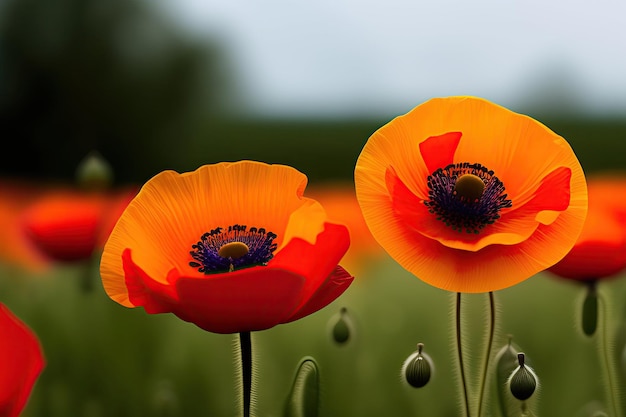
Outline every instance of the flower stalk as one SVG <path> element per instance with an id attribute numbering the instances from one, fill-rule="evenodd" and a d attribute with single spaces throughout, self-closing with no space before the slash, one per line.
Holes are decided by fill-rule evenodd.
<path id="1" fill-rule="evenodd" d="M 456 332 L 456 339 L 459 370 L 462 387 L 465 416 L 470 417 L 474 416 L 479 417 L 483 416 L 483 406 L 485 399 L 489 366 L 495 331 L 496 319 L 494 292 L 488 292 L 488 310 L 489 318 L 487 322 L 486 337 L 481 344 L 476 344 L 477 348 L 484 345 L 482 356 L 478 356 L 474 353 L 469 355 L 464 349 L 463 339 L 464 333 L 462 332 L 464 319 L 467 320 L 471 314 L 471 306 L 462 307 L 462 293 L 457 293 L 456 298 L 455 310 Z M 468 381 L 478 381 L 478 387 L 472 386 Z M 465 357 L 472 358 L 478 358 L 478 360 L 465 361 Z"/>
<path id="2" fill-rule="evenodd" d="M 242 394 L 243 404 L 243 417 L 250 417 L 252 382 L 252 355 L 251 334 L 249 331 L 239 332 L 239 337 L 241 357 Z"/>

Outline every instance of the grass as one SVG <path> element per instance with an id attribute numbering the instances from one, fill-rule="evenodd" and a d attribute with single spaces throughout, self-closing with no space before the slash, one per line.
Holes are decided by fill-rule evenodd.
<path id="1" fill-rule="evenodd" d="M 125 309 L 107 298 L 97 280 L 97 271 L 86 265 L 61 266 L 40 277 L 12 267 L 0 268 L 0 289 L 3 302 L 39 335 L 48 363 L 35 387 L 23 416 L 156 416 L 199 415 L 238 416 L 238 372 L 234 351 L 236 336 L 210 334 L 171 315 L 148 315 L 141 309 Z M 400 416 L 413 415 L 456 416 L 461 399 L 454 367 L 452 295 L 424 284 L 388 259 L 371 264 L 342 297 L 326 308 L 299 321 L 253 334 L 255 406 L 257 416 L 280 416 L 299 361 L 306 356 L 314 356 L 320 368 L 322 416 Z M 582 287 L 542 273 L 514 287 L 497 292 L 499 330 L 496 335 L 494 351 L 503 347 L 511 333 L 541 380 L 541 389 L 533 399 L 538 415 L 574 416 L 593 401 L 605 402 L 597 338 L 583 336 L 577 317 L 582 300 Z M 401 382 L 400 369 L 405 358 L 413 352 L 420 341 L 436 365 L 433 377 L 424 388 L 414 389 Z M 354 337 L 345 345 L 337 345 L 331 338 L 329 324 L 344 306 L 354 324 Z M 467 320 L 469 350 L 483 339 L 485 312 L 475 307 Z M 624 296 L 626 276 L 604 283 L 601 290 L 616 299 Z M 85 293 L 79 282 L 86 272 L 97 282 L 93 291 Z M 471 295 L 468 300 L 479 299 L 482 295 Z M 495 369 L 488 373 L 495 379 Z"/>

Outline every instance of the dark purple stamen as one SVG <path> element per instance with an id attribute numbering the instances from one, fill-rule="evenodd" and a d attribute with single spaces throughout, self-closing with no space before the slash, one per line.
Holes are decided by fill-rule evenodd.
<path id="1" fill-rule="evenodd" d="M 246 225 L 235 225 L 230 226 L 226 229 L 219 227 L 203 234 L 198 242 L 192 246 L 191 256 L 196 261 L 190 261 L 189 265 L 206 274 L 225 272 L 230 270 L 267 264 L 273 257 L 273 253 L 278 245 L 272 241 L 278 236 L 261 228 L 252 227 L 248 229 Z M 236 259 L 220 256 L 218 252 L 222 246 L 232 242 L 242 242 L 248 247 L 248 253 Z"/>
<path id="2" fill-rule="evenodd" d="M 512 201 L 508 199 L 503 183 L 491 171 L 479 164 L 466 163 L 451 164 L 443 168 L 438 169 L 428 176 L 429 199 L 423 203 L 428 207 L 430 213 L 434 214 L 448 226 L 457 231 L 477 234 L 486 226 L 493 223 L 500 218 L 500 209 L 512 207 Z M 455 191 L 456 180 L 467 173 L 477 176 L 484 182 L 485 187 L 481 197 L 473 201 L 459 196 Z"/>

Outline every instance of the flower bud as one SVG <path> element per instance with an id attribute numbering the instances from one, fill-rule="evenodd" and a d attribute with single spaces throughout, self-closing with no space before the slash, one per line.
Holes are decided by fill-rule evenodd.
<path id="1" fill-rule="evenodd" d="M 286 403 L 284 417 L 317 417 L 319 414 L 319 372 L 317 364 L 313 357 L 304 357 L 301 361 L 298 367 L 292 387 Z"/>
<path id="2" fill-rule="evenodd" d="M 348 308 L 342 307 L 339 313 L 334 315 L 329 322 L 331 327 L 331 335 L 333 340 L 338 344 L 342 345 L 348 342 L 351 338 L 354 332 L 352 321 L 346 309 Z"/>
<path id="3" fill-rule="evenodd" d="M 86 156 L 79 164 L 76 170 L 76 179 L 79 185 L 88 190 L 99 190 L 108 188 L 113 183 L 113 170 L 107 161 L 97 152 L 93 151 Z"/>
<path id="4" fill-rule="evenodd" d="M 593 281 L 587 285 L 587 291 L 582 307 L 582 328 L 585 335 L 590 336 L 594 334 L 597 327 L 598 315 L 598 296 L 595 283 Z"/>
<path id="5" fill-rule="evenodd" d="M 511 407 L 508 400 L 511 396 L 508 392 L 507 382 L 509 378 L 518 365 L 518 358 L 517 354 L 518 350 L 513 345 L 513 335 L 508 335 L 508 343 L 499 350 L 495 357 L 496 369 L 497 392 L 498 404 L 501 411 L 502 415 L 509 415 L 507 410 Z"/>
<path id="6" fill-rule="evenodd" d="M 522 401 L 526 400 L 532 396 L 538 384 L 537 378 L 533 370 L 529 366 L 525 365 L 525 357 L 524 353 L 518 353 L 519 366 L 512 373 L 508 381 L 509 388 L 514 397 Z"/>
<path id="7" fill-rule="evenodd" d="M 417 351 L 413 352 L 405 361 L 402 368 L 402 375 L 408 384 L 415 388 L 420 388 L 426 385 L 430 380 L 434 367 L 431 359 L 427 354 L 423 353 L 423 344 L 418 342 Z"/>

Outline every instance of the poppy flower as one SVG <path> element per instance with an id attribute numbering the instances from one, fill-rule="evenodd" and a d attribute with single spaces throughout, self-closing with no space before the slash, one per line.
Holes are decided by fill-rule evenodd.
<path id="1" fill-rule="evenodd" d="M 105 246 L 101 262 L 101 274 L 104 288 L 111 299 L 127 307 L 143 307 L 147 313 L 171 313 L 208 331 L 216 333 L 231 333 L 261 330 L 302 318 L 324 307 L 344 292 L 354 278 L 337 264 L 349 247 L 349 233 L 345 226 L 328 221 L 325 211 L 319 203 L 302 195 L 308 178 L 292 167 L 249 161 L 204 165 L 195 171 L 180 174 L 173 171 L 164 171 L 147 182 L 122 214 Z"/>
<path id="2" fill-rule="evenodd" d="M 0 303 L 0 346 L 0 417 L 17 417 L 25 406 L 27 402 L 34 384 L 45 366 L 43 355 L 39 342 L 35 334 L 8 309 L 4 304 Z"/>
<path id="3" fill-rule="evenodd" d="M 95 251 L 102 248 L 117 219 L 125 207 L 137 192 L 131 187 L 127 189 L 111 191 L 86 191 L 77 189 L 55 188 L 46 191 L 26 209 L 22 217 L 22 226 L 27 236 L 38 249 L 51 260 L 61 262 L 72 262 L 89 259 Z"/>
<path id="4" fill-rule="evenodd" d="M 626 271 L 626 204 L 621 196 L 626 195 L 626 177 L 596 176 L 588 179 L 589 211 L 582 232 L 574 246 L 564 258 L 547 270 L 555 275 L 563 278 L 581 281 L 594 281 L 599 279 L 612 278 L 618 276 L 620 272 Z"/>
<path id="5" fill-rule="evenodd" d="M 34 272 L 43 272 L 51 263 L 37 249 L 24 233 L 20 225 L 20 219 L 25 208 L 41 193 L 41 186 L 25 181 L 9 180 L 0 180 L 0 260 L 9 264 L 17 265 Z"/>
<path id="6" fill-rule="evenodd" d="M 488 292 L 512 286 L 555 264 L 571 249 L 582 228 L 587 208 L 587 192 L 582 168 L 568 143 L 541 123 L 480 98 L 468 97 L 448 97 L 429 100 L 383 126 L 370 137 L 359 156 L 355 170 L 355 182 L 358 200 L 368 226 L 379 243 L 400 265 L 424 281 L 438 288 L 458 292 Z"/>
<path id="7" fill-rule="evenodd" d="M 385 253 L 371 233 L 362 215 L 357 199 L 353 183 L 345 183 L 337 182 L 333 183 L 316 184 L 307 190 L 307 195 L 322 204 L 329 218 L 346 225 L 350 231 L 351 244 L 341 263 L 345 268 L 355 275 L 366 269 L 367 265 L 381 258 Z"/>

